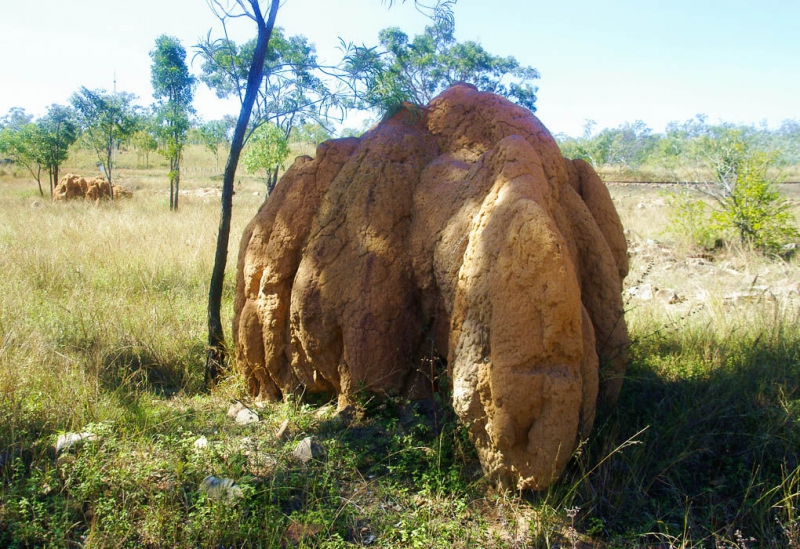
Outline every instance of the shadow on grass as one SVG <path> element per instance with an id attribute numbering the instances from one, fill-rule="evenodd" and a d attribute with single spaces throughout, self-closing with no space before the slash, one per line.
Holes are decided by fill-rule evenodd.
<path id="1" fill-rule="evenodd" d="M 169 356 L 151 349 L 144 345 L 131 345 L 113 349 L 104 354 L 98 374 L 101 384 L 105 390 L 114 393 L 125 391 L 134 393 L 144 391 L 166 398 L 173 396 L 181 391 L 198 392 L 202 386 L 203 365 L 202 360 L 204 347 L 202 342 L 196 342 L 181 355 Z"/>
<path id="2" fill-rule="evenodd" d="M 690 332 L 674 333 L 649 338 L 632 349 L 633 358 L 617 408 L 597 422 L 594 435 L 556 491 L 564 490 L 565 505 L 581 507 L 583 517 L 599 517 L 606 534 L 653 533 L 653 540 L 679 536 L 697 541 L 722 536 L 732 540 L 737 529 L 746 537 L 753 536 L 765 547 L 781 547 L 786 543 L 781 527 L 794 519 L 791 507 L 800 504 L 800 496 L 796 491 L 800 445 L 800 339 L 795 328 L 754 334 L 729 334 L 723 337 L 698 337 Z M 615 453 L 615 449 L 633 439 L 637 442 Z"/>
<path id="3" fill-rule="evenodd" d="M 307 546 L 323 546 L 323 538 L 364 545 L 377 536 L 389 546 L 431 546 L 434 541 L 466 539 L 460 546 L 482 546 L 485 519 L 469 507 L 488 497 L 473 446 L 445 398 L 413 406 L 393 399 L 366 399 L 350 418 L 329 417 L 313 405 L 289 403 L 263 409 L 261 423 L 237 427 L 213 397 L 198 405 L 163 406 L 160 398 L 194 386 L 193 372 L 203 370 L 186 357 L 203 355 L 199 343 L 197 349 L 153 353 L 144 344 L 106 350 L 97 363 L 104 390 L 118 399 L 129 416 L 117 422 L 102 443 L 59 462 L 40 456 L 37 467 L 10 472 L 0 515 L 0 544 L 36 545 L 52 539 L 80 540 L 80 533 L 94 529 L 99 539 L 128 539 L 131 544 L 143 542 L 140 525 L 157 523 L 153 540 L 175 540 L 175 546 L 248 545 L 253 539 L 272 540 L 261 545 L 278 547 L 291 532 L 317 532 L 318 542 L 304 541 Z M 800 335 L 793 328 L 714 337 L 707 329 L 665 333 L 640 342 L 632 350 L 632 361 L 618 406 L 598 420 L 592 437 L 581 449 L 562 480 L 546 494 L 525 494 L 535 514 L 549 509 L 554 516 L 569 507 L 581 507 L 575 526 L 582 532 L 613 539 L 615 547 L 651 546 L 713 546 L 718 539 L 734 540 L 737 529 L 763 547 L 788 547 L 782 527 L 793 527 L 798 505 L 800 430 Z M 197 487 L 208 473 L 240 481 L 246 496 L 234 507 L 210 500 Z M 312 433 L 324 441 L 327 457 L 304 465 L 291 458 L 297 442 Z M 287 415 L 294 424 L 288 441 L 274 437 L 275 426 Z M 194 444 L 200 434 L 207 435 L 209 447 L 201 452 Z M 41 518 L 41 525 L 31 528 L 31 517 Z M 272 472 L 253 472 L 262 465 Z"/>

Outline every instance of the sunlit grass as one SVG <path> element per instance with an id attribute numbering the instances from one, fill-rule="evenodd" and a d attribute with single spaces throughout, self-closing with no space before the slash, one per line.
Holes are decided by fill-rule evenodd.
<path id="1" fill-rule="evenodd" d="M 800 294 L 798 260 L 777 261 L 731 247 L 711 257 L 689 257 L 663 234 L 670 207 L 659 189 L 612 188 L 631 241 L 632 271 L 626 287 L 649 285 L 655 297 L 645 300 L 626 294 L 633 358 L 618 407 L 601 415 L 590 439 L 584 442 L 562 481 L 543 494 L 497 493 L 482 480 L 475 453 L 442 396 L 436 422 L 404 402 L 365 399 L 349 420 L 335 415 L 333 408 L 296 401 L 259 407 L 246 399 L 241 380 L 235 373 L 209 394 L 202 389 L 207 294 L 219 213 L 218 178 L 210 152 L 189 148 L 179 213 L 169 213 L 166 177 L 154 154 L 148 171 L 131 152 L 120 155 L 120 183 L 134 190 L 134 198 L 110 203 L 55 204 L 41 198 L 31 178 L 0 177 L 0 546 L 175 547 L 509 547 L 798 547 L 800 490 Z M 243 174 L 238 180 L 223 308 L 228 336 L 238 235 L 264 199 L 261 179 Z M 232 505 L 209 497 L 198 489 L 205 475 L 236 479 L 244 495 Z M 290 457 L 297 440 L 316 435 L 328 453 L 325 459 L 305 466 Z M 101 437 L 57 458 L 52 449 L 59 434 L 89 430 Z M 262 418 L 258 424 L 238 427 L 225 413 L 234 398 L 244 399 Z M 65 171 L 89 173 L 96 161 L 86 152 L 77 154 Z M 287 418 L 290 426 L 284 440 L 274 434 Z M 209 442 L 205 449 L 194 447 L 201 435 Z M 683 299 L 671 304 L 668 289 Z"/>

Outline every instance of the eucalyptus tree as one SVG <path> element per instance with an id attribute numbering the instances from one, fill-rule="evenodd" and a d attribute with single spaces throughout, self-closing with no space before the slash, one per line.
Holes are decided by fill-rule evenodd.
<path id="1" fill-rule="evenodd" d="M 281 128 L 287 140 L 292 129 L 310 121 L 325 123 L 332 112 L 340 116 L 344 113 L 342 97 L 330 89 L 324 78 L 324 68 L 319 65 L 314 46 L 303 36 L 285 36 L 282 29 L 275 27 L 269 44 L 263 69 L 263 76 L 256 96 L 246 141 L 260 125 L 270 122 Z M 252 61 L 256 40 L 251 40 L 239 45 L 227 37 L 212 40 L 209 34 L 203 42 L 197 45 L 198 54 L 203 61 L 200 79 L 221 98 L 236 97 L 241 102 L 244 96 L 249 67 Z"/>
<path id="2" fill-rule="evenodd" d="M 7 114 L 0 118 L 0 129 L 9 128 L 16 130 L 27 124 L 31 123 L 33 120 L 33 115 L 27 114 L 24 108 L 16 107 L 12 107 Z"/>
<path id="3" fill-rule="evenodd" d="M 221 319 L 221 303 L 230 232 L 232 209 L 233 186 L 239 159 L 243 146 L 252 111 L 262 79 L 268 46 L 273 30 L 279 6 L 281 0 L 271 0 L 266 16 L 257 0 L 235 0 L 232 5 L 223 6 L 220 0 L 209 0 L 209 5 L 223 24 L 232 17 L 244 17 L 254 21 L 257 31 L 257 38 L 246 80 L 247 84 L 241 97 L 241 107 L 235 128 L 223 177 L 223 184 L 221 200 L 221 214 L 209 293 L 207 316 L 208 332 L 205 378 L 207 385 L 216 381 L 223 370 L 226 358 L 224 335 Z"/>
<path id="4" fill-rule="evenodd" d="M 332 133 L 322 125 L 314 122 L 306 122 L 299 127 L 295 128 L 290 135 L 290 142 L 295 143 L 306 143 L 311 144 L 316 147 L 321 143 L 332 138 Z"/>
<path id="5" fill-rule="evenodd" d="M 44 196 L 41 181 L 43 171 L 48 171 L 51 195 L 58 180 L 59 168 L 67 158 L 69 148 L 77 139 L 77 125 L 74 119 L 74 113 L 70 108 L 60 105 L 54 104 L 49 106 L 45 116 L 34 122 L 31 116 L 26 115 L 22 109 L 14 109 L 3 119 L 6 123 L 0 132 L 0 153 L 22 166 L 36 179 L 41 196 Z"/>
<path id="6" fill-rule="evenodd" d="M 189 72 L 186 62 L 186 51 L 176 38 L 161 34 L 156 40 L 155 49 L 149 53 L 152 59 L 151 72 L 151 81 L 157 103 L 155 111 L 158 123 L 158 135 L 162 138 L 163 152 L 169 162 L 170 196 L 170 210 L 177 211 L 179 203 L 180 163 L 190 124 L 190 116 L 193 112 L 191 104 L 193 100 L 195 79 Z"/>
<path id="7" fill-rule="evenodd" d="M 78 128 L 74 112 L 70 107 L 56 104 L 52 104 L 48 108 L 47 114 L 36 122 L 40 130 L 41 147 L 41 159 L 49 174 L 51 196 L 59 178 L 59 169 L 68 156 L 69 147 L 78 139 Z"/>
<path id="8" fill-rule="evenodd" d="M 72 96 L 71 102 L 76 112 L 79 125 L 81 129 L 81 136 L 82 142 L 96 153 L 101 166 L 109 182 L 110 197 L 113 201 L 112 171 L 114 167 L 113 154 L 120 141 L 128 137 L 136 130 L 138 108 L 134 105 L 135 95 L 123 92 L 109 93 L 102 89 L 90 90 L 82 86 L 79 91 Z"/>
<path id="9" fill-rule="evenodd" d="M 266 173 L 266 196 L 270 195 L 277 182 L 278 170 L 282 168 L 290 153 L 289 144 L 283 131 L 275 123 L 262 124 L 252 135 L 244 152 L 244 165 L 251 173 L 263 169 Z"/>
<path id="10" fill-rule="evenodd" d="M 263 10 L 258 0 L 226 0 L 206 0 L 222 24 L 224 38 L 212 40 L 209 33 L 207 40 L 196 47 L 205 64 L 210 63 L 201 79 L 224 97 L 235 94 L 240 98 L 241 108 L 233 136 L 224 175 L 221 202 L 221 215 L 208 300 L 208 343 L 206 359 L 206 384 L 216 381 L 225 364 L 226 352 L 220 310 L 230 230 L 234 178 L 240 155 L 246 139 L 258 125 L 270 120 L 279 124 L 276 113 L 282 113 L 287 137 L 300 109 L 313 108 L 318 112 L 331 108 L 344 108 L 337 94 L 327 92 L 317 85 L 324 85 L 321 79 L 317 82 L 311 73 L 312 65 L 297 60 L 311 58 L 313 51 L 304 38 L 298 38 L 283 51 L 277 46 L 286 38 L 281 38 L 272 49 L 273 61 L 268 58 L 269 49 L 280 0 L 271 0 L 267 10 Z M 226 24 L 231 18 L 249 18 L 256 24 L 257 36 L 251 54 L 244 57 L 228 36 Z M 438 13 L 448 13 L 455 0 L 437 0 L 437 6 L 444 4 Z M 273 77 L 284 69 L 288 70 L 287 76 L 275 79 L 273 84 L 265 84 L 265 74 Z M 254 124 L 249 124 L 254 105 L 258 105 Z M 414 0 L 417 6 L 424 9 L 425 5 L 419 0 Z M 393 0 L 385 0 L 391 8 Z M 276 92 L 289 89 L 283 95 Z M 305 122 L 305 116 L 297 120 Z"/>
<path id="11" fill-rule="evenodd" d="M 18 123 L 6 125 L 0 131 L 0 153 L 3 157 L 12 161 L 17 165 L 24 167 L 37 182 L 40 194 L 44 196 L 41 182 L 42 172 L 45 167 L 42 151 L 44 142 L 40 128 L 35 123 L 18 121 Z"/>
<path id="12" fill-rule="evenodd" d="M 137 150 L 137 156 L 144 159 L 145 163 L 145 168 L 149 170 L 149 158 L 150 154 L 158 149 L 158 141 L 154 131 L 146 124 L 140 124 L 139 128 L 130 136 L 130 141 Z"/>
<path id="13" fill-rule="evenodd" d="M 405 101 L 423 106 L 439 93 L 456 82 L 471 83 L 483 91 L 490 91 L 504 96 L 532 111 L 536 110 L 535 106 L 537 89 L 532 82 L 540 77 L 536 69 L 523 65 L 513 56 L 505 57 L 491 54 L 475 41 L 459 42 L 454 38 L 455 22 L 452 8 L 456 0 L 439 0 L 430 10 L 432 25 L 427 26 L 422 34 L 411 38 L 397 27 L 384 28 L 379 34 L 379 45 L 371 47 L 342 43 L 345 52 L 344 69 L 352 89 L 362 106 L 392 113 Z"/>
<path id="14" fill-rule="evenodd" d="M 196 128 L 196 134 L 199 142 L 215 155 L 215 166 L 218 170 L 219 164 L 219 153 L 220 145 L 229 145 L 229 135 L 233 125 L 226 119 L 206 121 Z"/>

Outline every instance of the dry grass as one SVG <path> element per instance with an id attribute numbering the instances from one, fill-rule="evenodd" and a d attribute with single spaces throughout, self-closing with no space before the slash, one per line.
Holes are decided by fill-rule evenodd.
<path id="1" fill-rule="evenodd" d="M 606 414 L 574 460 L 563 481 L 545 495 L 494 493 L 476 475 L 477 463 L 462 430 L 452 420 L 438 436 L 417 416 L 409 423 L 397 421 L 403 407 L 365 402 L 365 415 L 348 427 L 309 405 L 290 403 L 259 409 L 263 422 L 251 427 L 238 428 L 224 416 L 229 399 L 244 397 L 235 374 L 211 395 L 201 392 L 206 299 L 219 213 L 219 178 L 211 153 L 191 146 L 185 158 L 180 213 L 169 213 L 166 170 L 154 154 L 148 171 L 133 152 L 119 155 L 119 183 L 134 190 L 133 199 L 109 203 L 54 204 L 40 198 L 35 184 L 4 167 L 0 182 L 0 546 L 279 546 L 293 536 L 300 546 L 335 548 L 374 544 L 384 547 L 769 547 L 798 547 L 800 488 L 800 267 L 797 260 L 777 261 L 734 248 L 700 256 L 671 242 L 665 230 L 669 217 L 669 198 L 661 188 L 612 187 L 631 244 L 632 270 L 626 286 L 633 361 L 618 410 Z M 264 198 L 261 179 L 242 173 L 237 188 L 223 311 L 230 316 L 237 238 Z M 312 433 L 322 438 L 329 460 L 304 469 L 290 463 L 291 445 L 274 439 L 274 429 L 285 419 L 291 420 L 291 441 Z M 233 508 L 207 498 L 197 490 L 206 473 L 241 479 L 245 498 Z M 51 450 L 58 433 L 89 428 L 103 435 L 102 443 L 56 461 Z M 242 436 L 262 442 L 276 465 L 272 476 L 254 479 Z M 93 173 L 95 158 L 79 151 L 63 172 Z M 195 452 L 192 443 L 202 434 L 209 439 L 209 451 Z"/>
<path id="2" fill-rule="evenodd" d="M 157 185 L 167 178 L 155 172 L 138 173 L 120 170 L 120 180 L 134 189 L 134 198 L 113 203 L 54 203 L 42 199 L 27 181 L 4 178 L 0 183 L 0 332 L 3 345 L 0 355 L 0 386 L 7 388 L 2 395 L 15 395 L 16 407 L 22 402 L 30 404 L 41 417 L 36 422 L 40 429 L 63 430 L 115 413 L 107 409 L 115 400 L 107 393 L 122 382 L 172 392 L 183 389 L 196 392 L 202 380 L 201 362 L 205 336 L 205 299 L 213 259 L 219 203 L 218 194 L 192 196 L 191 188 L 216 187 L 215 182 L 187 177 L 190 192 L 182 197 L 182 210 L 176 214 L 168 212 L 168 197 Z M 235 208 L 233 234 L 238 235 L 260 204 L 257 187 L 251 184 L 238 194 Z M 231 242 L 225 298 L 230 305 L 237 241 Z M 25 412 L 14 415 L 10 421 L 22 425 L 27 421 Z M 2 440 L 1 446 L 15 446 L 16 440 Z M 29 392 L 38 395 L 34 400 L 19 396 Z M 79 165 L 67 169 L 87 173 Z M 229 316 L 230 306 L 223 309 Z"/>

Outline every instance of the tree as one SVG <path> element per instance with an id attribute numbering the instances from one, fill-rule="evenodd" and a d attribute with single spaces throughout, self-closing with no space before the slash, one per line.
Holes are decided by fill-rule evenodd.
<path id="1" fill-rule="evenodd" d="M 23 109 L 12 109 L 8 116 L 3 118 L 4 126 L 0 133 L 0 152 L 26 168 L 36 180 L 40 191 L 40 195 L 44 197 L 41 182 L 42 171 L 47 171 L 49 175 L 50 191 L 51 196 L 58 179 L 59 166 L 66 160 L 69 146 L 77 139 L 77 128 L 71 108 L 54 104 L 49 106 L 47 114 L 36 122 L 32 122 L 32 117 L 25 114 Z"/>
<path id="2" fill-rule="evenodd" d="M 218 170 L 219 150 L 220 146 L 229 143 L 228 137 L 231 129 L 231 125 L 228 120 L 221 119 L 219 120 L 214 120 L 204 123 L 197 128 L 197 135 L 200 143 L 212 152 L 215 156 L 215 166 Z"/>
<path id="3" fill-rule="evenodd" d="M 640 119 L 632 123 L 626 122 L 615 128 L 605 128 L 593 137 L 592 132 L 595 122 L 591 120 L 586 123 L 583 136 L 576 139 L 562 138 L 560 145 L 565 156 L 584 159 L 597 168 L 601 166 L 619 166 L 628 169 L 636 169 L 649 160 L 658 143 L 658 139 L 654 136 L 651 129 Z"/>
<path id="4" fill-rule="evenodd" d="M 0 153 L 22 166 L 32 175 L 37 182 L 41 197 L 44 197 L 41 182 L 41 176 L 44 165 L 42 153 L 44 146 L 44 140 L 40 128 L 35 123 L 16 123 L 3 127 L 0 131 Z"/>
<path id="5" fill-rule="evenodd" d="M 251 173 L 262 169 L 266 170 L 266 184 L 267 188 L 266 195 L 269 196 L 277 183 L 278 170 L 283 166 L 290 153 L 288 142 L 283 131 L 276 124 L 268 123 L 259 127 L 251 136 L 244 154 L 244 165 Z"/>
<path id="6" fill-rule="evenodd" d="M 784 120 L 781 125 L 771 138 L 773 138 L 772 149 L 780 151 L 781 159 L 787 164 L 796 164 L 800 163 L 800 122 L 796 120 Z"/>
<path id="7" fill-rule="evenodd" d="M 342 98 L 330 90 L 321 77 L 321 68 L 317 62 L 315 49 L 304 36 L 285 37 L 281 28 L 275 28 L 270 40 L 263 70 L 263 78 L 258 90 L 249 128 L 244 141 L 262 124 L 272 122 L 282 129 L 287 140 L 292 129 L 310 120 L 323 124 L 333 108 L 339 108 L 338 114 L 343 114 Z M 209 34 L 205 41 L 197 45 L 199 55 L 203 60 L 201 80 L 221 98 L 234 96 L 243 101 L 248 70 L 252 62 L 256 42 L 251 40 L 240 46 L 228 38 L 212 40 Z"/>
<path id="8" fill-rule="evenodd" d="M 49 107 L 46 115 L 38 121 L 42 149 L 40 154 L 43 165 L 49 174 L 50 190 L 51 196 L 58 182 L 60 165 L 67 159 L 69 147 L 77 140 L 78 132 L 78 126 L 75 120 L 75 113 L 70 107 L 54 104 Z"/>
<path id="9" fill-rule="evenodd" d="M 158 149 L 158 142 L 152 131 L 148 128 L 142 128 L 137 130 L 131 135 L 130 140 L 133 145 L 137 150 L 138 155 L 141 159 L 143 157 L 145 161 L 145 168 L 149 170 L 149 155 Z"/>
<path id="10" fill-rule="evenodd" d="M 343 43 L 345 54 L 345 71 L 349 76 L 351 86 L 363 106 L 391 112 L 404 102 L 425 105 L 441 91 L 457 82 L 468 82 L 483 90 L 500 94 L 535 112 L 536 88 L 531 83 L 540 76 L 535 68 L 523 66 L 513 57 L 493 56 L 475 41 L 459 43 L 454 36 L 455 25 L 452 10 L 453 0 L 439 0 L 432 10 L 433 24 L 426 27 L 423 33 L 411 39 L 397 27 L 382 29 L 379 35 L 379 46 L 369 47 Z"/>
<path id="11" fill-rule="evenodd" d="M 290 142 L 295 143 L 309 143 L 315 146 L 317 146 L 324 141 L 331 139 L 332 137 L 331 133 L 321 124 L 313 122 L 308 122 L 299 127 L 294 128 L 290 135 Z"/>
<path id="12" fill-rule="evenodd" d="M 218 0 L 212 0 L 210 5 L 222 22 L 231 17 L 245 17 L 251 19 L 257 26 L 257 38 L 247 78 L 247 82 L 224 173 L 221 203 L 221 216 L 217 239 L 214 263 L 209 290 L 208 311 L 208 348 L 206 357 L 205 374 L 206 385 L 215 382 L 221 373 L 225 363 L 226 355 L 221 317 L 221 303 L 231 224 L 233 185 L 240 154 L 243 148 L 250 117 L 262 79 L 267 49 L 273 29 L 279 5 L 279 0 L 271 0 L 268 14 L 265 20 L 258 0 L 236 0 L 237 11 L 226 10 Z"/>
<path id="13" fill-rule="evenodd" d="M 704 150 L 713 178 L 704 184 L 704 193 L 716 202 L 717 208 L 712 214 L 712 222 L 722 230 L 734 230 L 742 244 L 749 244 L 762 251 L 777 251 L 788 240 L 798 236 L 789 203 L 781 197 L 774 180 L 768 177 L 768 170 L 777 159 L 777 153 L 771 153 L 752 147 L 739 130 L 730 130 L 713 137 L 702 136 L 698 145 Z"/>
<path id="14" fill-rule="evenodd" d="M 227 9 L 217 0 L 209 0 L 209 4 L 222 23 L 224 30 L 226 19 L 233 17 L 245 17 L 255 21 L 258 31 L 257 37 L 247 75 L 245 88 L 237 87 L 238 91 L 244 89 L 244 94 L 239 93 L 242 105 L 235 129 L 223 178 L 223 185 L 221 203 L 221 216 L 217 239 L 214 264 L 209 291 L 208 312 L 208 348 L 206 358 L 205 378 L 207 385 L 216 381 L 221 373 L 225 363 L 226 355 L 220 311 L 231 219 L 233 184 L 240 154 L 243 147 L 253 106 L 256 102 L 264 74 L 268 47 L 272 34 L 280 0 L 271 0 L 267 18 L 262 13 L 258 0 L 234 0 L 235 10 Z M 239 83 L 243 75 L 237 67 L 233 50 L 227 37 L 223 43 L 230 53 L 220 65 L 231 69 L 224 71 Z M 198 45 L 203 56 L 204 44 Z M 207 52 L 213 54 L 216 49 L 212 49 Z M 306 104 L 301 101 L 298 105 Z"/>
<path id="15" fill-rule="evenodd" d="M 71 102 L 77 114 L 79 124 L 82 131 L 82 140 L 91 149 L 95 151 L 108 180 L 111 199 L 114 200 L 112 182 L 113 154 L 120 141 L 130 136 L 136 130 L 136 107 L 132 104 L 136 96 L 124 92 L 108 94 L 105 90 L 91 90 L 83 87 L 71 97 Z"/>
<path id="16" fill-rule="evenodd" d="M 33 116 L 26 113 L 24 108 L 16 107 L 12 107 L 6 115 L 0 119 L 0 129 L 6 128 L 10 128 L 13 130 L 18 130 L 23 126 L 32 122 L 33 120 Z"/>
<path id="17" fill-rule="evenodd" d="M 169 162 L 170 194 L 170 210 L 177 211 L 179 202 L 180 164 L 189 126 L 189 117 L 192 112 L 191 106 L 195 81 L 194 77 L 190 75 L 185 61 L 186 51 L 176 38 L 161 34 L 156 40 L 156 47 L 150 54 L 153 61 L 151 68 L 151 80 L 157 102 L 156 115 L 159 125 L 159 134 L 163 142 L 163 152 Z"/>

